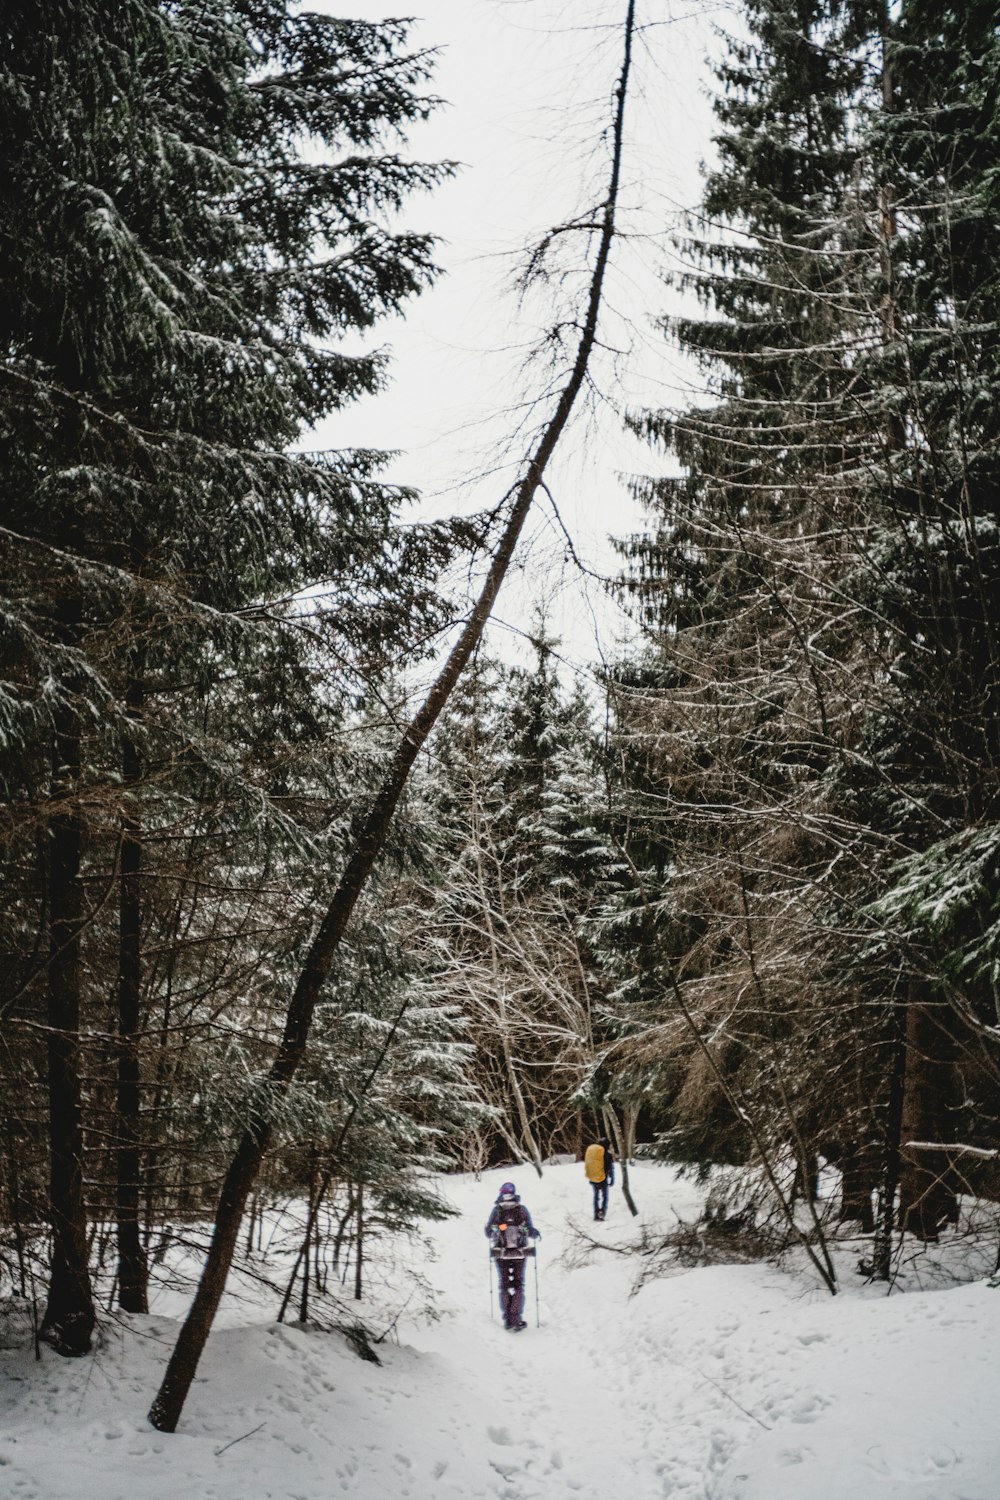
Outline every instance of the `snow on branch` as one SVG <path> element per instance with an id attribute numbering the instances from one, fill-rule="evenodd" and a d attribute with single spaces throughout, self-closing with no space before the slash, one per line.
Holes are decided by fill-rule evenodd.
<path id="1" fill-rule="evenodd" d="M 1000 1158 L 1000 1150 L 994 1149 L 985 1149 L 962 1143 L 941 1143 L 917 1141 L 906 1141 L 903 1149 L 917 1151 L 931 1151 L 944 1152 L 950 1155 L 968 1155 L 985 1160 L 995 1160 Z"/>

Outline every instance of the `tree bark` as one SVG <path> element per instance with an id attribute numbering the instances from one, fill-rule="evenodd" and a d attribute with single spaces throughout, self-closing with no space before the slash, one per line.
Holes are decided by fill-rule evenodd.
<path id="1" fill-rule="evenodd" d="M 62 1355 L 79 1356 L 89 1352 L 96 1319 L 89 1269 L 86 1208 L 84 1201 L 81 1060 L 79 1037 L 80 1013 L 80 936 L 83 918 L 83 900 L 81 883 L 82 823 L 77 797 L 80 766 L 80 735 L 75 716 L 70 709 L 61 709 L 55 737 L 53 790 L 56 802 L 50 825 L 49 891 L 50 928 L 50 958 L 48 968 L 48 1070 L 50 1129 L 50 1218 L 53 1240 L 47 1303 L 39 1335 Z"/>
<path id="2" fill-rule="evenodd" d="M 894 1005 L 892 1020 L 893 1036 L 886 1104 L 886 1120 L 882 1183 L 873 1249 L 872 1279 L 887 1282 L 891 1279 L 891 1270 L 895 1205 L 899 1182 L 900 1154 L 906 1050 L 905 1022 Z"/>
<path id="3" fill-rule="evenodd" d="M 296 1267 L 302 1263 L 302 1286 L 300 1298 L 299 1321 L 304 1325 L 308 1319 L 310 1277 L 309 1256 L 320 1199 L 318 1156 L 315 1146 L 311 1152 L 311 1164 L 307 1222 L 303 1241 Z M 284 1304 L 278 1320 L 283 1321 Z"/>
<path id="4" fill-rule="evenodd" d="M 363 1184 L 359 1182 L 357 1190 L 357 1207 L 355 1253 L 354 1299 L 361 1301 L 363 1294 L 364 1223 L 364 1203 Z"/>
<path id="5" fill-rule="evenodd" d="M 583 386 L 596 338 L 605 274 L 613 241 L 621 171 L 624 115 L 631 64 L 635 0 L 629 0 L 626 11 L 624 54 L 615 94 L 610 178 L 601 218 L 601 229 L 579 340 L 571 371 L 513 493 L 510 513 L 476 604 L 429 693 L 400 740 L 384 780 L 361 827 L 338 886 L 316 934 L 289 1005 L 283 1037 L 263 1087 L 261 1103 L 248 1124 L 225 1178 L 203 1275 L 148 1418 L 161 1431 L 174 1432 L 216 1313 L 234 1252 L 245 1202 L 271 1138 L 268 1099 L 287 1091 L 304 1053 L 313 1015 L 357 900 L 366 886 L 385 841 L 410 770 L 482 636 L 538 488 Z"/>
<path id="6" fill-rule="evenodd" d="M 140 1231 L 140 1069 L 138 1044 L 141 992 L 141 933 L 140 882 L 143 850 L 141 824 L 126 802 L 122 825 L 119 876 L 119 929 L 118 1036 L 116 1117 L 116 1207 L 118 1266 L 118 1303 L 124 1311 L 144 1313 L 148 1311 L 148 1269 Z M 134 739 L 126 732 L 122 746 L 123 789 L 126 799 L 139 780 L 142 768 Z M 143 693 L 139 679 L 134 676 L 127 689 L 128 712 L 135 718 L 141 711 Z"/>
<path id="7" fill-rule="evenodd" d="M 9 1112 L 5 1116 L 5 1135 L 8 1163 L 8 1220 L 14 1231 L 20 1294 L 23 1299 L 27 1297 L 28 1284 L 26 1250 L 22 1212 L 20 1181 L 12 1118 Z"/>
<path id="8" fill-rule="evenodd" d="M 955 1076 L 952 1039 L 933 1009 L 913 999 L 906 1009 L 906 1061 L 901 1124 L 901 1141 L 948 1141 L 954 1136 L 951 1116 L 955 1101 Z M 957 1202 L 951 1170 L 937 1155 L 908 1150 L 904 1145 L 900 1152 L 899 1228 L 923 1241 L 936 1241 L 942 1225 L 957 1219 Z"/>

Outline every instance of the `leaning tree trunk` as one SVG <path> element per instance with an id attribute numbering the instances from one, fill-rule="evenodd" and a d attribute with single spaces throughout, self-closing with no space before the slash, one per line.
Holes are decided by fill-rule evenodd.
<path id="1" fill-rule="evenodd" d="M 217 1310 L 234 1253 L 245 1203 L 271 1138 L 269 1100 L 286 1092 L 303 1057 L 315 1008 L 358 899 L 367 884 L 386 839 L 411 768 L 481 638 L 535 496 L 586 379 L 589 362 L 595 345 L 604 279 L 613 240 L 621 170 L 624 115 L 632 53 L 635 0 L 627 0 L 623 61 L 615 93 L 611 169 L 607 195 L 600 214 L 600 235 L 575 357 L 565 385 L 513 492 L 511 510 L 477 602 L 428 695 L 404 733 L 360 831 L 337 888 L 312 943 L 289 1006 L 284 1033 L 263 1087 L 263 1102 L 247 1126 L 224 1180 L 211 1243 L 200 1283 L 148 1417 L 153 1427 L 174 1432 Z"/>
<path id="2" fill-rule="evenodd" d="M 50 825 L 48 889 L 50 920 L 50 956 L 48 968 L 48 1070 L 50 1135 L 50 1217 L 52 1232 L 52 1259 L 47 1301 L 39 1335 L 65 1356 L 79 1356 L 89 1351 L 96 1318 L 90 1278 L 86 1213 L 83 1184 L 83 1149 L 80 1026 L 80 937 L 83 919 L 83 898 L 81 881 L 82 823 L 77 797 L 80 767 L 80 729 L 70 708 L 59 713 L 54 746 L 54 810 Z"/>

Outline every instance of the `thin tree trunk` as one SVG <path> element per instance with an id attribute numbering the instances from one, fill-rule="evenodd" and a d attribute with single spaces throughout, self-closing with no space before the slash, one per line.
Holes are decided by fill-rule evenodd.
<path id="1" fill-rule="evenodd" d="M 817 1155 L 807 1151 L 804 1156 L 797 1156 L 796 1161 L 792 1193 L 793 1202 L 800 1199 L 810 1204 L 815 1204 L 819 1196 L 819 1163 Z"/>
<path id="2" fill-rule="evenodd" d="M 354 1299 L 361 1301 L 363 1294 L 364 1223 L 364 1203 L 363 1184 L 359 1182 L 357 1192 L 356 1242 L 354 1290 Z"/>
<path id="3" fill-rule="evenodd" d="M 54 748 L 54 791 L 57 802 L 50 826 L 49 895 L 51 957 L 48 968 L 48 1069 L 50 1129 L 50 1213 L 53 1241 L 47 1303 L 39 1335 L 63 1355 L 76 1356 L 89 1352 L 96 1317 L 89 1271 L 86 1209 L 84 1200 L 81 1062 L 79 1039 L 80 1009 L 80 933 L 84 914 L 81 880 L 82 824 L 76 796 L 80 766 L 80 736 L 72 711 L 61 710 Z"/>
<path id="4" fill-rule="evenodd" d="M 846 1137 L 839 1149 L 839 1160 L 835 1163 L 841 1172 L 841 1188 L 839 1218 L 840 1222 L 857 1221 L 864 1233 L 874 1233 L 876 1227 L 873 1196 L 878 1186 L 879 1156 L 872 1134 L 869 1111 L 866 1107 L 865 1088 L 861 1058 L 858 1054 L 854 1066 L 854 1106 L 852 1116 L 845 1124 Z"/>
<path id="5" fill-rule="evenodd" d="M 122 828 L 119 879 L 120 890 L 116 1142 L 116 1199 L 119 1307 L 128 1312 L 148 1312 L 148 1269 L 139 1224 L 140 1180 L 140 1073 L 138 1044 L 141 990 L 141 937 L 140 882 L 143 846 L 140 821 L 126 802 Z M 126 731 L 122 746 L 123 791 L 127 799 L 137 786 L 142 771 L 134 738 Z M 137 675 L 129 683 L 127 698 L 129 712 L 134 718 L 141 711 L 143 694 Z"/>
<path id="6" fill-rule="evenodd" d="M 614 1107 L 606 1103 L 602 1108 L 605 1131 L 609 1127 L 614 1138 L 620 1173 L 622 1195 L 632 1216 L 637 1216 L 639 1212 L 631 1193 L 629 1180 L 627 1140 L 618 1120 Z"/>
<path id="7" fill-rule="evenodd" d="M 316 1218 L 320 1205 L 332 1178 L 332 1172 L 326 1172 L 317 1186 L 315 1164 L 311 1175 L 309 1205 L 304 1235 L 284 1293 L 277 1317 L 279 1324 L 283 1321 L 288 1308 L 300 1268 L 305 1260 L 304 1280 L 308 1281 L 308 1254 Z M 307 1306 L 307 1294 L 303 1295 L 302 1306 Z M 301 1313 L 299 1320 L 305 1322 L 305 1314 Z"/>
<path id="8" fill-rule="evenodd" d="M 8 1159 L 8 1203 L 9 1221 L 14 1230 L 20 1293 L 22 1298 L 27 1298 L 27 1271 L 26 1252 L 22 1215 L 20 1181 L 12 1118 L 9 1112 L 5 1115 L 5 1135 Z"/>
<path id="9" fill-rule="evenodd" d="M 506 1013 L 501 990 L 500 1007 L 500 1019 L 501 1043 L 507 1079 L 515 1105 L 522 1141 L 539 1177 L 542 1177 L 541 1154 L 532 1130 L 525 1101 L 515 1067 L 507 1029 Z M 500 980 L 498 969 L 495 975 L 499 986 Z"/>
<path id="10" fill-rule="evenodd" d="M 355 1212 L 354 1192 L 353 1185 L 349 1183 L 347 1195 L 347 1204 L 338 1226 L 333 1242 L 332 1262 L 335 1271 L 339 1268 L 341 1254 L 349 1223 Z"/>
<path id="11" fill-rule="evenodd" d="M 873 1248 L 872 1275 L 874 1280 L 889 1282 L 891 1271 L 896 1196 L 899 1182 L 900 1156 L 906 1053 L 905 1024 L 894 1004 L 892 1017 L 893 1035 L 887 1098 L 883 1176 Z"/>
<path id="12" fill-rule="evenodd" d="M 318 1211 L 321 1192 L 318 1182 L 319 1176 L 317 1154 L 314 1146 L 311 1156 L 309 1203 L 305 1233 L 299 1257 L 296 1262 L 296 1269 L 301 1261 L 303 1265 L 299 1315 L 299 1321 L 303 1324 L 307 1323 L 310 1285 L 309 1264 L 309 1253 L 314 1231 L 315 1217 Z M 279 1323 L 283 1319 L 279 1313 Z"/>
<path id="13" fill-rule="evenodd" d="M 409 1001 L 405 1001 L 396 1016 L 366 1080 L 356 1096 L 330 1153 L 333 1165 L 326 1170 L 314 1197 L 311 1191 L 306 1234 L 297 1256 L 278 1316 L 278 1321 L 282 1322 L 290 1300 L 298 1272 L 304 1257 L 306 1262 L 304 1275 L 308 1277 L 308 1251 L 311 1231 L 320 1207 L 331 1182 L 338 1163 L 339 1156 L 362 1101 L 367 1095 L 390 1049 L 394 1038 L 409 1006 Z"/>
<path id="14" fill-rule="evenodd" d="M 786 1197 L 777 1179 L 767 1145 L 749 1112 L 744 1108 L 724 1074 L 684 1000 L 682 991 L 675 975 L 670 973 L 669 981 L 678 1007 L 699 1048 L 729 1104 L 746 1128 L 757 1149 L 763 1172 L 779 1205 L 791 1234 L 799 1243 L 830 1293 L 835 1296 L 838 1289 L 835 1272 L 830 1260 L 824 1240 L 819 1241 L 823 1259 L 818 1255 L 809 1237 L 803 1233 L 796 1220 L 793 1207 Z"/>
<path id="15" fill-rule="evenodd" d="M 483 634 L 536 493 L 582 389 L 595 343 L 605 275 L 612 245 L 621 172 L 624 113 L 630 71 L 634 23 L 634 0 L 627 0 L 623 62 L 615 93 L 611 172 L 595 262 L 577 350 L 568 379 L 514 490 L 510 514 L 475 606 L 430 691 L 402 737 L 384 779 L 358 835 L 339 884 L 314 939 L 290 1003 L 283 1037 L 262 1090 L 267 1098 L 287 1091 L 304 1053 L 313 1015 L 356 903 L 368 881 L 387 836 L 410 770 Z M 154 1428 L 174 1432 L 225 1287 L 246 1199 L 270 1141 L 271 1129 L 266 1101 L 248 1124 L 225 1177 L 202 1278 L 148 1417 Z"/>
<path id="16" fill-rule="evenodd" d="M 168 1050 L 173 1014 L 173 976 L 171 959 L 168 964 L 165 980 L 163 1009 L 160 1023 L 154 1075 L 153 1092 L 148 1118 L 148 1130 L 151 1143 L 147 1151 L 144 1178 L 144 1224 L 143 1247 L 147 1252 L 151 1241 L 162 1160 L 166 1155 L 165 1146 L 156 1144 L 161 1109 L 168 1085 Z"/>
<path id="17" fill-rule="evenodd" d="M 494 919 L 488 887 L 483 868 L 483 852 L 480 826 L 478 798 L 473 796 L 473 832 L 479 893 L 483 914 L 483 921 L 488 934 L 492 978 L 497 1000 L 498 1027 L 507 1082 L 514 1105 L 522 1143 L 540 1178 L 542 1175 L 541 1154 L 533 1133 L 524 1096 L 514 1063 L 509 1037 L 505 994 Z"/>

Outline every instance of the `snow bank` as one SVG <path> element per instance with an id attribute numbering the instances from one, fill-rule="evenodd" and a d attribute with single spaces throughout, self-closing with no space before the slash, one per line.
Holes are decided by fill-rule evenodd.
<path id="1" fill-rule="evenodd" d="M 515 1179 L 544 1235 L 538 1259 L 540 1328 L 535 1327 L 535 1284 L 529 1279 L 527 1332 L 506 1334 L 492 1307 L 483 1225 L 503 1174 L 449 1179 L 446 1190 L 462 1214 L 415 1241 L 409 1257 L 436 1290 L 436 1316 L 398 1322 L 400 1343 L 380 1345 L 381 1367 L 359 1360 L 340 1335 L 274 1323 L 275 1298 L 244 1289 L 229 1300 L 224 1326 L 213 1336 L 177 1435 L 156 1434 L 144 1421 L 175 1331 L 167 1298 L 150 1317 L 104 1322 L 102 1347 L 92 1361 L 66 1362 L 47 1352 L 37 1365 L 30 1347 L 0 1351 L 0 1495 L 15 1500 L 318 1500 L 339 1496 L 430 1500 L 808 1500 L 997 1500 L 1000 1447 L 994 1416 L 1000 1397 L 1000 1291 L 975 1284 L 891 1296 L 845 1276 L 845 1294 L 833 1300 L 800 1272 L 755 1265 L 708 1267 L 649 1281 L 632 1296 L 638 1263 L 616 1252 L 638 1229 L 694 1216 L 702 1193 L 664 1167 L 640 1166 L 633 1174 L 642 1220 L 630 1220 L 616 1188 L 608 1223 L 593 1225 L 581 1168 L 559 1163 L 540 1180 L 526 1168 Z M 601 1242 L 588 1252 L 578 1230 Z"/>

